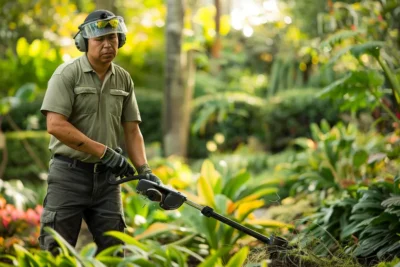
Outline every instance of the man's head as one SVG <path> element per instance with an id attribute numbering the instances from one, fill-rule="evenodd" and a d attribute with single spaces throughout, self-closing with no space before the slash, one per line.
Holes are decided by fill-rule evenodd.
<path id="1" fill-rule="evenodd" d="M 126 39 L 126 35 L 127 30 L 123 18 L 119 16 L 115 16 L 112 12 L 105 10 L 96 10 L 87 16 L 83 24 L 79 26 L 79 32 L 75 37 L 75 43 L 78 49 L 83 52 L 88 52 L 88 55 L 95 59 L 106 62 L 111 61 L 116 56 L 118 49 L 124 45 Z"/>

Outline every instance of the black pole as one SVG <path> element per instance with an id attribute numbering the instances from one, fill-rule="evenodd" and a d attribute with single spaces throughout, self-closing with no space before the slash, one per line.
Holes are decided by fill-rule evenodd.
<path id="1" fill-rule="evenodd" d="M 220 221 L 230 226 L 251 236 L 267 244 L 271 244 L 271 239 L 261 234 L 230 219 L 220 214 L 215 212 L 212 208 L 208 206 L 204 206 L 194 203 L 187 199 L 185 203 L 201 211 L 201 213 L 207 217 L 211 217 Z"/>

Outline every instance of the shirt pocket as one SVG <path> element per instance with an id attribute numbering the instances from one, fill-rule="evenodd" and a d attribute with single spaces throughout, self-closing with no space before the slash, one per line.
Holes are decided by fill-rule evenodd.
<path id="1" fill-rule="evenodd" d="M 120 89 L 110 89 L 110 93 L 109 102 L 110 112 L 114 115 L 120 117 L 122 113 L 123 105 L 123 103 L 125 99 L 129 94 L 130 93 Z"/>
<path id="2" fill-rule="evenodd" d="M 96 88 L 92 87 L 77 87 L 75 88 L 74 89 L 75 96 L 74 109 L 74 113 L 79 114 L 91 114 L 97 112 L 98 108 L 99 98 L 98 93 Z"/>

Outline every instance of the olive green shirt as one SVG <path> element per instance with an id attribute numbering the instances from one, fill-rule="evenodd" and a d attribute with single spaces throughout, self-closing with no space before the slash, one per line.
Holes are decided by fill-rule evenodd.
<path id="1" fill-rule="evenodd" d="M 58 113 L 67 117 L 69 122 L 89 138 L 112 148 L 119 146 L 123 133 L 122 122 L 136 121 L 140 123 L 141 119 L 134 91 L 134 85 L 129 73 L 117 65 L 112 63 L 111 67 L 102 83 L 98 76 L 94 71 L 89 62 L 86 54 L 78 58 L 72 60 L 61 65 L 56 69 L 48 83 L 48 87 L 42 105 L 41 110 L 44 115 L 48 111 Z M 99 162 L 98 158 L 71 148 L 61 142 L 53 136 L 51 136 L 49 148 L 53 155 L 59 154 L 86 162 Z"/>

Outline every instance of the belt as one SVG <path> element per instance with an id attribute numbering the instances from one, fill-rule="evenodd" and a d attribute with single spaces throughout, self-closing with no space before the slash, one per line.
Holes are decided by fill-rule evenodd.
<path id="1" fill-rule="evenodd" d="M 108 168 L 105 164 L 99 163 L 88 163 L 84 162 L 61 155 L 57 154 L 53 156 L 55 158 L 62 161 L 67 162 L 77 167 L 93 173 L 98 173 L 106 171 Z"/>

